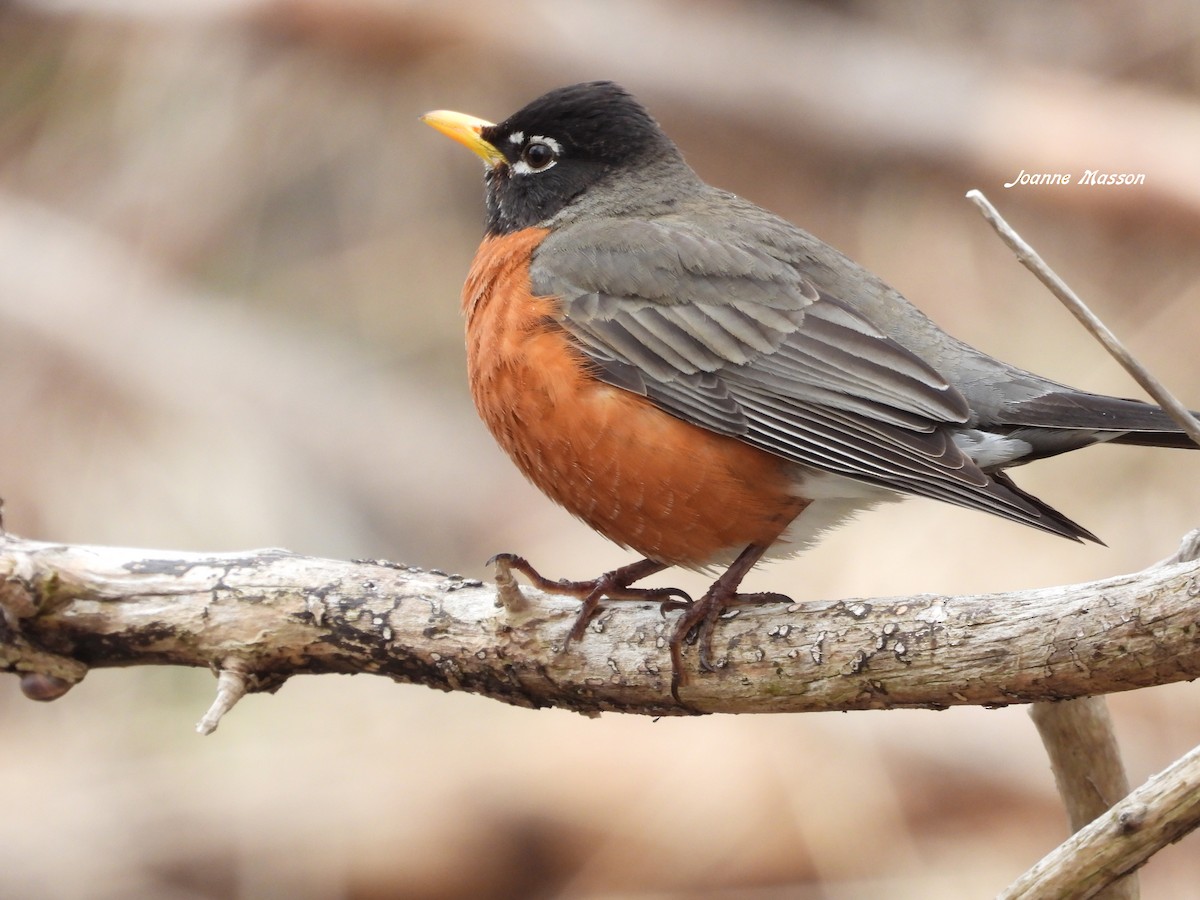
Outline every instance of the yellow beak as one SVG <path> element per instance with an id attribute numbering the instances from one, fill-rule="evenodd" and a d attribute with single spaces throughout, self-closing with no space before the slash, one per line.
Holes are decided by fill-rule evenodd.
<path id="1" fill-rule="evenodd" d="M 487 165 L 494 166 L 505 161 L 504 154 L 493 145 L 481 137 L 481 129 L 493 124 L 485 120 L 461 113 L 445 110 L 435 110 L 420 117 L 421 121 L 468 148 L 482 158 Z"/>

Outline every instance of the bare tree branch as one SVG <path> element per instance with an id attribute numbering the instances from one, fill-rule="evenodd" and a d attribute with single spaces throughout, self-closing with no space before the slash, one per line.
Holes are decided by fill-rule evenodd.
<path id="1" fill-rule="evenodd" d="M 1103 814 L 1114 804 L 1129 793 L 1130 787 L 1106 701 L 1104 697 L 1089 697 L 1055 703 L 1039 702 L 1030 706 L 1030 713 L 1049 756 L 1057 787 L 1066 807 L 1072 832 L 1078 831 Z M 1096 895 L 1104 900 L 1137 900 L 1140 892 L 1136 875 L 1132 874 L 1114 882 Z"/>
<path id="2" fill-rule="evenodd" d="M 1101 698 L 1094 697 L 1056 703 L 1037 703 L 1031 707 L 1030 714 L 1049 751 L 1051 764 L 1060 792 L 1066 802 L 1068 818 L 1073 831 L 1083 827 L 1128 794 L 1130 787 L 1119 753 L 1109 713 Z"/>
<path id="3" fill-rule="evenodd" d="M 494 585 L 390 563 L 332 561 L 272 550 L 207 554 L 38 543 L 8 535 L 0 539 L 0 607 L 4 614 L 0 669 L 75 682 L 90 668 L 154 664 L 200 666 L 237 673 L 248 691 L 274 690 L 293 674 L 372 673 L 445 690 L 465 690 L 526 707 L 558 706 L 590 715 L 609 710 L 654 715 L 706 712 L 773 712 L 1010 704 L 1094 695 L 1200 677 L 1200 604 L 1200 565 L 1193 561 L 1164 563 L 1144 572 L 1082 585 L 963 597 L 921 596 L 750 607 L 720 621 L 713 650 L 728 663 L 719 673 L 693 675 L 679 705 L 671 699 L 668 639 L 676 612 L 663 619 L 654 605 L 625 603 L 602 613 L 582 641 L 560 651 L 577 609 L 576 602 L 521 587 L 529 607 L 514 613 L 499 605 Z M 229 694 L 201 724 L 210 731 L 238 693 L 229 677 L 221 685 Z"/>
<path id="4" fill-rule="evenodd" d="M 1095 896 L 1108 885 L 1139 867 L 1161 848 L 1176 841 L 1200 825 L 1200 748 L 1197 748 L 1151 779 L 1048 855 L 999 896 L 999 900 L 1034 900 L 1038 898 L 1087 898 Z"/>

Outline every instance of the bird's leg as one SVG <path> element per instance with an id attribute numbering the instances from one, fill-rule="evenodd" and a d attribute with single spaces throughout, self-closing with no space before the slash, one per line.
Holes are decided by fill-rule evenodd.
<path id="1" fill-rule="evenodd" d="M 714 671 L 711 660 L 712 631 L 719 616 L 731 606 L 772 602 L 791 602 L 791 598 L 781 594 L 769 592 L 744 594 L 737 593 L 737 589 L 744 577 L 768 549 L 771 544 L 751 544 L 742 552 L 701 598 L 687 606 L 677 624 L 670 643 L 672 663 L 672 695 L 679 701 L 678 688 L 687 682 L 682 659 L 682 646 L 694 630 L 697 634 L 700 667 L 701 671 Z"/>
<path id="2" fill-rule="evenodd" d="M 564 645 L 564 649 L 570 642 L 581 639 L 588 624 L 601 608 L 603 600 L 658 602 L 662 611 L 686 607 L 691 604 L 691 599 L 684 591 L 674 588 L 657 588 L 643 589 L 629 587 L 635 582 L 666 569 L 667 565 L 648 558 L 605 573 L 594 579 L 581 581 L 552 580 L 543 576 L 524 558 L 511 554 L 497 554 L 488 563 L 502 562 L 522 573 L 537 588 L 548 593 L 566 594 L 581 599 L 582 605 Z"/>

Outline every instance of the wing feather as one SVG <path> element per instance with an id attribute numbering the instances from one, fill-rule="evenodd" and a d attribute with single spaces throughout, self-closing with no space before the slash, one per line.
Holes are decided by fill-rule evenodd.
<path id="1" fill-rule="evenodd" d="M 572 225 L 568 235 L 551 234 L 535 254 L 531 275 L 535 292 L 561 298 L 560 325 L 607 383 L 642 394 L 666 412 L 714 432 L 729 435 L 806 467 L 831 472 L 895 491 L 916 494 L 991 513 L 1071 538 L 1092 537 L 1088 532 L 1002 478 L 987 475 L 956 445 L 952 434 L 971 417 L 966 398 L 937 372 L 835 297 L 820 291 L 794 264 L 771 256 L 765 247 L 746 248 L 697 231 L 682 220 L 631 223 L 624 219 Z"/>

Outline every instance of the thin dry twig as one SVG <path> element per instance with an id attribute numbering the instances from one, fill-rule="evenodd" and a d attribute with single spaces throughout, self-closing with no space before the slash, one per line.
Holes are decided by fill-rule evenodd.
<path id="1" fill-rule="evenodd" d="M 235 658 L 230 658 L 223 663 L 217 672 L 218 682 L 216 696 L 209 709 L 197 724 L 196 731 L 204 736 L 213 733 L 217 728 L 221 720 L 248 692 L 248 688 L 245 663 Z"/>
<path id="2" fill-rule="evenodd" d="M 1141 363 L 1128 350 L 1111 331 L 1003 218 L 986 197 L 976 188 L 966 194 L 967 198 L 977 205 L 986 219 L 1023 264 L 1045 285 L 1166 412 L 1170 414 L 1193 441 L 1200 447 L 1200 423 L 1182 403 Z"/>

